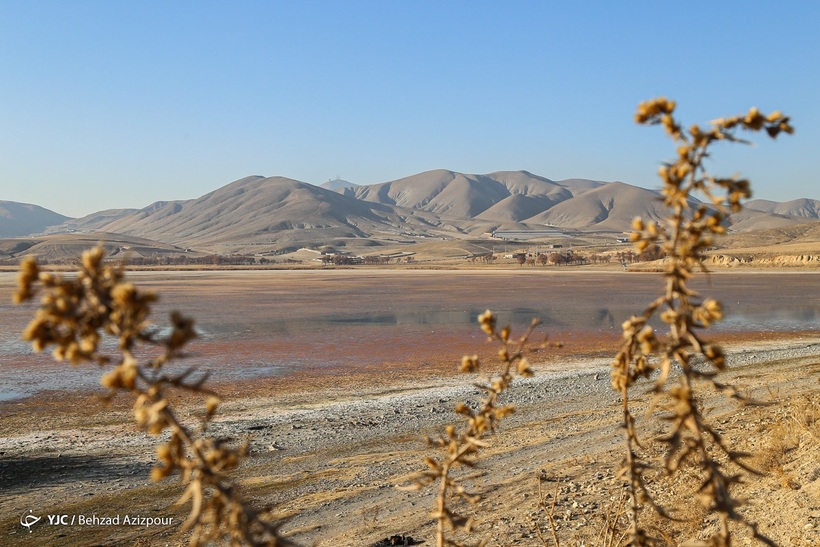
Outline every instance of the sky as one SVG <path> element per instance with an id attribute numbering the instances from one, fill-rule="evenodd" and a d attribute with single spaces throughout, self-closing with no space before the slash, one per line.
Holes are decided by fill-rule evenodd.
<path id="1" fill-rule="evenodd" d="M 773 141 L 755 137 L 756 146 L 720 145 L 708 165 L 715 174 L 750 177 L 755 197 L 783 201 L 804 197 L 820 199 L 820 2 L 507 1 L 362 1 L 352 0 L 180 1 L 4 0 L 0 4 L 0 200 L 33 203 L 75 218 L 108 208 L 143 207 L 160 200 L 193 199 L 247 175 L 282 176 L 316 184 L 338 177 L 359 184 L 379 183 L 438 168 L 468 173 L 523 169 L 553 180 L 584 178 L 658 188 L 657 167 L 675 155 L 675 148 L 659 127 L 637 126 L 632 119 L 638 103 L 662 95 L 677 100 L 679 116 L 686 126 L 747 111 L 753 105 L 766 112 L 779 109 L 792 117 L 796 134 Z"/>

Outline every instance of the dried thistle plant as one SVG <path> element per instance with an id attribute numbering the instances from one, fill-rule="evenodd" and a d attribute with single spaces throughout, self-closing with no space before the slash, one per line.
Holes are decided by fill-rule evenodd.
<path id="1" fill-rule="evenodd" d="M 436 535 L 437 547 L 451 546 L 464 547 L 462 543 L 447 537 L 448 530 L 470 532 L 474 522 L 472 518 L 458 512 L 452 505 L 457 499 L 474 505 L 482 499 L 480 494 L 469 492 L 458 478 L 453 475 L 453 471 L 460 467 L 474 468 L 477 464 L 477 456 L 480 449 L 488 445 L 483 439 L 495 432 L 499 422 L 515 410 L 513 404 L 503 405 L 498 402 L 501 394 L 506 391 L 516 376 L 529 377 L 533 375 L 529 362 L 525 355 L 527 342 L 539 321 L 534 319 L 525 334 L 516 341 L 511 341 L 511 331 L 509 327 L 497 328 L 497 318 L 489 309 L 478 317 L 479 326 L 488 336 L 488 340 L 498 342 L 500 347 L 498 353 L 501 363 L 501 370 L 497 375 L 475 385 L 486 394 L 475 411 L 464 403 L 459 403 L 454 410 L 464 417 L 465 423 L 461 429 L 449 424 L 438 439 L 428 439 L 429 444 L 442 450 L 444 454 L 441 458 L 425 457 L 428 468 L 410 489 L 419 489 L 438 482 L 435 511 L 432 515 L 437 521 Z M 480 372 L 481 364 L 477 355 L 462 357 L 460 372 Z"/>
<path id="2" fill-rule="evenodd" d="M 279 536 L 277 523 L 268 520 L 242 500 L 228 476 L 247 452 L 247 444 L 235 448 L 228 440 L 207 436 L 207 429 L 219 405 L 219 398 L 204 386 L 207 375 L 193 378 L 193 367 L 179 374 L 170 374 L 162 368 L 172 359 L 181 357 L 184 346 L 196 336 L 193 320 L 175 312 L 171 314 L 171 334 L 161 339 L 149 329 L 150 305 L 158 299 L 153 293 L 141 291 L 125 279 L 124 266 L 104 263 L 102 246 L 84 253 L 76 275 L 68 277 L 41 270 L 33 257 L 22 260 L 14 302 L 18 304 L 32 299 L 42 290 L 40 308 L 22 335 L 39 352 L 52 345 L 55 359 L 76 365 L 83 362 L 92 362 L 112 369 L 101 378 L 102 385 L 111 389 L 110 397 L 123 390 L 135 396 L 134 413 L 136 425 L 154 436 L 170 430 L 170 439 L 157 447 L 157 454 L 160 464 L 152 469 L 151 480 L 158 481 L 173 473 L 178 473 L 185 490 L 178 503 L 191 502 L 191 510 L 181 530 L 192 530 L 191 545 L 199 545 L 209 542 L 220 542 L 232 545 L 275 546 L 292 545 Z M 181 390 L 205 397 L 205 414 L 198 431 L 182 424 L 172 409 L 167 396 L 171 390 Z M 99 346 L 105 334 L 117 338 L 119 354 L 113 357 L 103 353 Z M 155 354 L 140 361 L 138 355 Z"/>
<path id="3" fill-rule="evenodd" d="M 543 511 L 546 516 L 549 527 L 551 543 L 555 547 L 560 547 L 560 543 L 557 532 L 558 528 L 555 518 L 555 513 L 557 504 L 560 494 L 560 480 L 556 480 L 551 502 L 547 503 L 547 496 L 543 491 L 542 484 L 544 480 L 543 475 L 539 475 L 537 479 L 537 493 L 538 505 Z M 540 527 L 536 524 L 534 528 L 538 537 L 542 544 L 546 546 L 550 545 L 542 532 Z"/>
<path id="4" fill-rule="evenodd" d="M 651 465 L 637 453 L 641 447 L 629 389 L 641 379 L 652 377 L 655 402 L 669 422 L 667 433 L 661 440 L 667 446 L 663 462 L 666 473 L 673 474 L 685 464 L 693 463 L 703 471 L 704 479 L 698 494 L 706 509 L 720 515 L 721 528 L 706 545 L 727 546 L 731 543 L 729 521 L 747 525 L 756 539 L 772 544 L 736 511 L 740 503 L 731 493 L 731 487 L 741 481 L 740 476 L 729 471 L 720 458 L 751 472 L 742 460 L 746 454 L 734 451 L 725 444 L 719 432 L 707 423 L 698 396 L 703 382 L 737 400 L 744 399 L 732 386 L 719 382 L 717 376 L 726 366 L 723 350 L 717 345 L 705 341 L 699 332 L 723 318 L 722 304 L 711 298 L 702 298 L 688 285 L 696 270 L 704 270 L 703 252 L 713 244 L 714 237 L 725 232 L 725 221 L 728 215 L 741 209 L 741 199 L 751 196 L 748 180 L 712 177 L 703 165 L 714 143 L 722 141 L 749 143 L 736 135 L 739 130 L 764 131 L 771 137 L 794 132 L 788 118 L 778 111 L 766 116 L 754 108 L 744 115 L 713 121 L 708 129 L 694 124 L 686 131 L 674 117 L 675 102 L 662 98 L 640 104 L 636 117 L 637 123 L 649 125 L 660 124 L 677 145 L 677 159 L 660 167 L 664 203 L 670 210 L 670 215 L 660 224 L 635 218 L 631 238 L 639 252 L 658 242 L 667 257 L 664 270 L 666 282 L 664 293 L 649 305 L 641 315 L 634 316 L 623 324 L 625 342 L 612 365 L 612 386 L 622 397 L 626 450 L 623 472 L 628 477 L 631 500 L 630 545 L 652 545 L 658 543 L 639 523 L 640 505 L 647 503 L 662 516 L 669 517 L 664 508 L 655 503 L 645 481 L 645 474 Z M 649 323 L 655 315 L 669 327 L 665 336 L 659 338 Z M 695 195 L 705 197 L 705 204 L 691 200 Z M 705 365 L 697 366 L 698 355 Z M 676 366 L 680 372 L 674 378 Z"/>

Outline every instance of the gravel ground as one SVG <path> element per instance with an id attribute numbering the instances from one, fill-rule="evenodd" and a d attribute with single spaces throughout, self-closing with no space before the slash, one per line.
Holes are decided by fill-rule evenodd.
<path id="1" fill-rule="evenodd" d="M 477 404 L 481 392 L 465 377 L 435 378 L 405 386 L 376 378 L 371 386 L 344 385 L 311 393 L 245 397 L 225 404 L 212 428 L 213 434 L 240 439 L 250 435 L 253 449 L 241 472 L 244 491 L 257 503 L 292 516 L 283 529 L 303 545 L 371 545 L 383 537 L 401 533 L 432 543 L 432 493 L 397 490 L 394 486 L 411 484 L 413 475 L 424 468 L 422 456 L 436 453 L 422 439 L 458 418 L 451 410 L 459 400 Z M 558 527 L 567 544 L 580 544 L 608 503 L 620 493 L 614 477 L 621 434 L 617 424 L 619 403 L 609 384 L 609 359 L 567 361 L 538 367 L 534 378 L 516 380 L 505 402 L 515 403 L 517 412 L 505 420 L 482 460 L 481 474 L 469 481 L 473 488 L 488 494 L 475 510 L 482 517 L 481 533 L 494 545 L 541 545 L 538 533 L 547 534 L 544 509 L 538 504 L 538 480 L 560 497 Z M 122 504 L 155 514 L 170 514 L 166 504 L 179 494 L 176 485 L 151 485 L 147 479 L 157 439 L 122 426 L 130 420 L 126 405 L 106 410 L 107 422 L 100 424 L 99 413 L 47 416 L 50 407 L 30 401 L 3 403 L 5 419 L 0 434 L 0 510 L 3 532 L 12 543 L 70 545 L 105 543 L 173 545 L 183 542 L 173 526 L 148 530 L 35 529 L 31 535 L 19 524 L 20 516 L 30 510 L 52 513 L 85 511 L 102 514 Z M 730 347 L 731 378 L 758 397 L 775 390 L 784 395 L 806 392 L 816 398 L 820 338 Z M 806 520 L 797 537 L 819 540 L 820 521 L 811 516 L 820 502 L 809 495 Z M 802 494 L 816 493 L 820 470 L 816 463 L 804 472 L 809 474 Z M 722 402 L 715 402 L 715 416 L 734 416 Z M 173 511 L 177 524 L 184 518 L 184 510 Z M 186 414 L 193 420 L 194 408 Z"/>

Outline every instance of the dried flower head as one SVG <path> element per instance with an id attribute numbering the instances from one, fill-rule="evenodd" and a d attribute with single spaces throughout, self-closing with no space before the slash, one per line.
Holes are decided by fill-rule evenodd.
<path id="1" fill-rule="evenodd" d="M 764 131 L 772 137 L 793 131 L 788 118 L 778 111 L 765 116 L 755 107 L 743 115 L 713 121 L 708 129 L 693 124 L 686 132 L 674 118 L 675 102 L 660 97 L 639 105 L 635 118 L 639 124 L 660 124 L 677 145 L 677 158 L 659 169 L 665 205 L 669 208 L 669 215 L 660 226 L 637 218 L 633 220 L 630 239 L 640 251 L 658 243 L 668 258 L 664 272 L 666 291 L 648 306 L 642 315 L 633 317 L 623 323 L 624 346 L 612 363 L 612 387 L 621 394 L 626 448 L 624 472 L 628 477 L 631 502 L 631 525 L 629 543 L 633 545 L 652 545 L 655 541 L 641 524 L 640 513 L 642 503 L 647 503 L 665 517 L 666 511 L 656 504 L 645 479 L 650 464 L 641 458 L 629 390 L 641 378 L 654 377 L 655 406 L 668 413 L 669 430 L 663 438 L 668 450 L 663 464 L 668 472 L 676 472 L 686 460 L 695 462 L 705 476 L 700 493 L 706 506 L 721 517 L 721 531 L 710 540 L 712 545 L 728 546 L 730 542 L 729 520 L 748 524 L 757 539 L 768 541 L 734 510 L 738 503 L 729 492 L 737 479 L 718 458 L 718 453 L 729 463 L 744 467 L 739 454 L 728 449 L 717 431 L 706 422 L 695 386 L 700 380 L 710 383 L 711 387 L 737 398 L 737 389 L 715 381 L 715 375 L 725 368 L 725 355 L 719 346 L 705 342 L 697 330 L 707 328 L 724 317 L 720 302 L 710 298 L 699 301 L 698 294 L 687 285 L 696 270 L 703 269 L 703 253 L 724 230 L 728 215 L 741 209 L 741 200 L 752 195 L 748 181 L 735 178 L 714 178 L 703 167 L 711 144 L 719 141 L 746 142 L 736 136 L 736 130 Z M 655 314 L 669 327 L 666 335 L 660 339 L 648 324 Z M 693 360 L 698 354 L 713 368 L 705 370 Z M 671 386 L 675 365 L 681 371 Z M 696 193 L 703 198 L 699 204 L 691 199 Z"/>
<path id="2" fill-rule="evenodd" d="M 151 304 L 156 301 L 156 295 L 139 289 L 126 280 L 123 265 L 105 263 L 103 247 L 84 252 L 77 275 L 70 278 L 40 270 L 34 258 L 26 258 L 21 263 L 15 302 L 20 303 L 31 299 L 42 289 L 40 307 L 22 335 L 39 352 L 52 345 L 55 359 L 68 361 L 73 365 L 89 361 L 112 367 L 101 378 L 101 384 L 113 391 L 129 391 L 134 397 L 134 418 L 139 428 L 155 436 L 170 430 L 170 440 L 157 448 L 158 465 L 151 471 L 151 479 L 157 481 L 176 473 L 187 488 L 180 503 L 191 500 L 191 511 L 182 529 L 192 529 L 191 545 L 220 542 L 236 545 L 291 545 L 280 537 L 277 523 L 266 520 L 240 498 L 227 473 L 236 467 L 247 451 L 247 445 L 235 447 L 224 441 L 206 436 L 207 427 L 218 407 L 219 399 L 203 386 L 207 376 L 193 377 L 193 369 L 174 375 L 163 372 L 163 365 L 180 355 L 182 348 L 196 336 L 193 320 L 175 312 L 171 313 L 172 331 L 167 340 L 156 340 L 148 329 Z M 199 437 L 179 421 L 167 398 L 168 391 L 177 389 L 204 395 L 206 412 Z M 120 356 L 102 355 L 99 350 L 104 334 L 117 337 Z M 135 357 L 138 344 L 157 351 L 154 357 L 142 363 Z"/>

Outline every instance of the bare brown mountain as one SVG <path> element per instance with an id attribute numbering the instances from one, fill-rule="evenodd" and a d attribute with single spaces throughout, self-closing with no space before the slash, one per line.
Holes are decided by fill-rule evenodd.
<path id="1" fill-rule="evenodd" d="M 801 217 L 807 219 L 820 219 L 820 200 L 803 198 L 784 202 L 778 202 L 759 199 L 751 200 L 746 203 L 747 208 L 765 212 L 794 217 Z"/>
<path id="2" fill-rule="evenodd" d="M 195 199 L 155 203 L 142 209 L 106 210 L 47 229 L 51 233 L 116 233 L 210 253 L 270 253 L 306 246 L 341 246 L 404 245 L 428 239 L 471 239 L 499 229 L 524 230 L 543 229 L 545 225 L 565 230 L 583 232 L 621 232 L 629 230 L 633 217 L 659 219 L 666 215 L 659 193 L 620 182 L 609 183 L 580 179 L 555 181 L 524 171 L 503 171 L 486 174 L 465 174 L 447 170 L 434 170 L 389 182 L 368 186 L 342 184 L 334 191 L 283 177 L 249 176 Z M 807 220 L 816 209 L 816 200 L 798 200 L 784 204 L 759 200 L 752 205 L 772 211 L 748 209 L 730 219 L 731 230 L 739 231 L 790 226 Z"/>
<path id="3" fill-rule="evenodd" d="M 81 256 L 82 252 L 97 245 L 102 245 L 110 257 L 124 257 L 131 261 L 140 257 L 153 258 L 186 254 L 182 248 L 160 242 L 108 232 L 90 232 L 86 233 L 65 233 L 23 238 L 0 239 L 0 259 L 17 258 L 34 253 L 40 260 L 57 261 Z M 201 256 L 197 253 L 190 253 L 190 256 Z"/>
<path id="4" fill-rule="evenodd" d="M 562 228 L 605 231 L 630 231 L 632 219 L 638 216 L 645 219 L 659 220 L 668 214 L 659 193 L 620 182 L 614 182 L 596 186 L 524 220 L 528 224 L 545 224 Z M 784 227 L 799 224 L 809 220 L 818 219 L 817 213 L 820 209 L 820 202 L 808 198 L 784 203 L 764 201 L 749 202 L 744 210 L 729 217 L 728 222 L 730 231 L 745 231 Z M 700 202 L 693 199 L 693 204 Z M 761 203 L 767 207 L 762 209 Z"/>
<path id="5" fill-rule="evenodd" d="M 556 204 L 604 183 L 579 179 L 557 182 L 523 171 L 503 171 L 484 175 L 459 173 L 447 170 L 433 170 L 385 183 L 343 190 L 345 194 L 366 201 L 431 212 L 445 219 L 477 219 L 504 222 L 517 222 L 533 216 Z"/>
<path id="6" fill-rule="evenodd" d="M 804 222 L 786 226 L 750 231 L 728 233 L 721 241 L 721 246 L 728 249 L 761 248 L 769 248 L 774 252 L 788 252 L 795 248 L 802 252 L 809 252 L 820 253 L 820 222 Z"/>
<path id="7" fill-rule="evenodd" d="M 800 224 L 812 219 L 800 216 L 791 216 L 770 212 L 766 212 L 750 208 L 746 208 L 738 213 L 733 214 L 728 218 L 729 230 L 733 232 L 742 232 L 766 230 L 776 228 L 783 228 Z"/>
<path id="8" fill-rule="evenodd" d="M 36 205 L 7 201 L 0 201 L 0 237 L 19 237 L 39 233 L 50 226 L 60 224 L 68 220 L 68 217 Z"/>
<path id="9" fill-rule="evenodd" d="M 417 225 L 430 226 L 435 224 L 435 217 L 410 211 L 400 211 L 380 204 L 363 202 L 341 194 L 287 178 L 251 176 L 236 181 L 196 199 L 156 203 L 143 209 L 108 213 L 109 223 L 96 214 L 71 222 L 71 228 L 80 230 L 90 228 L 153 239 L 182 246 L 225 250 L 234 246 L 237 251 L 260 246 L 276 250 L 310 244 L 320 244 L 348 238 L 367 238 L 380 231 Z"/>
<path id="10" fill-rule="evenodd" d="M 528 219 L 527 222 L 545 224 L 558 227 L 577 229 L 591 229 L 611 231 L 629 231 L 632 220 L 637 216 L 647 219 L 657 220 L 665 216 L 665 209 L 660 195 L 656 192 L 618 182 L 614 182 L 594 188 L 562 202 Z"/>
<path id="11" fill-rule="evenodd" d="M 347 188 L 356 188 L 360 186 L 360 185 L 339 178 L 335 178 L 337 179 L 329 180 L 319 186 L 329 190 L 336 191 Z"/>
<path id="12" fill-rule="evenodd" d="M 120 219 L 129 216 L 141 210 L 138 209 L 111 209 L 99 211 L 80 218 L 68 220 L 60 224 L 50 226 L 43 231 L 44 234 L 61 233 L 76 231 L 89 232 L 98 231 Z"/>

